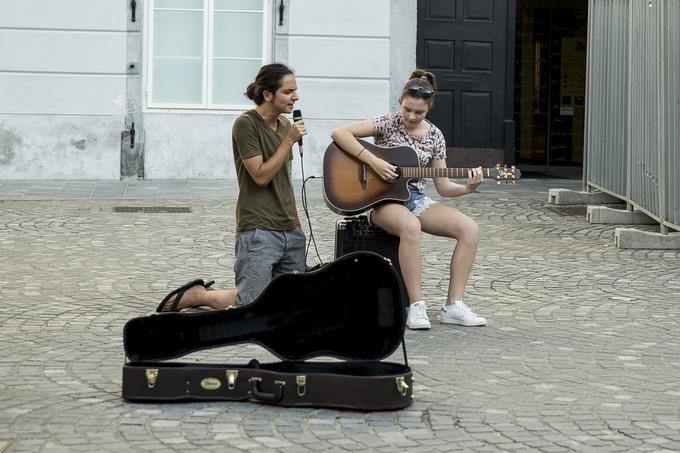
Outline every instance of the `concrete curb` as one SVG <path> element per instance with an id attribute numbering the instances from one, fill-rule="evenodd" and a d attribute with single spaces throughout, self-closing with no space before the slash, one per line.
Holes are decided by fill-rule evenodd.
<path id="1" fill-rule="evenodd" d="M 642 212 L 638 211 L 630 211 L 626 209 L 616 209 L 605 206 L 587 206 L 586 221 L 592 224 L 608 224 L 631 225 L 647 225 L 656 224 L 659 223 Z"/>
<path id="2" fill-rule="evenodd" d="M 548 202 L 552 204 L 564 205 L 575 204 L 619 204 L 623 202 L 619 199 L 603 192 L 589 192 L 575 191 L 567 189 L 549 189 Z"/>
<path id="3" fill-rule="evenodd" d="M 664 234 L 644 231 L 633 228 L 617 228 L 615 231 L 615 243 L 618 248 L 625 249 L 640 249 L 661 250 L 680 249 L 680 233 L 674 233 Z"/>

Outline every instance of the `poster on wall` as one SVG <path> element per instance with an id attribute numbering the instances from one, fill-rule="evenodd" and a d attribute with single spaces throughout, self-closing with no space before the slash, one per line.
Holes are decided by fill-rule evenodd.
<path id="1" fill-rule="evenodd" d="M 586 72 L 582 69 L 586 67 L 586 42 L 584 38 L 566 37 L 561 39 L 561 75 L 560 88 L 561 102 L 560 115 L 567 116 L 574 116 L 574 107 L 578 106 L 582 107 L 584 103 L 584 99 L 586 79 Z"/>

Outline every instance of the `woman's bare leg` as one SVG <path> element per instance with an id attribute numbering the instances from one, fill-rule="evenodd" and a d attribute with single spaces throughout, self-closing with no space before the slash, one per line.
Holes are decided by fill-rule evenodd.
<path id="1" fill-rule="evenodd" d="M 450 266 L 450 279 L 448 295 L 448 303 L 452 304 L 456 301 L 462 300 L 465 288 L 475 259 L 479 237 L 479 229 L 476 222 L 456 209 L 440 203 L 428 207 L 419 217 L 424 232 L 438 236 L 455 238 L 457 242 L 452 255 Z"/>
<path id="2" fill-rule="evenodd" d="M 400 238 L 399 252 L 399 262 L 403 279 L 408 293 L 410 303 L 422 300 L 421 284 L 422 280 L 421 271 L 421 225 L 417 218 L 403 205 L 395 203 L 391 203 L 375 208 L 371 217 L 371 222 L 391 234 Z"/>

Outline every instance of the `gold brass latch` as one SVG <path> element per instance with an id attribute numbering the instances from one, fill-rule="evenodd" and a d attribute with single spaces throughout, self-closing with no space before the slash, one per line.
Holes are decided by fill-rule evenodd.
<path id="1" fill-rule="evenodd" d="M 404 376 L 399 376 L 401 377 L 396 377 L 396 381 L 397 391 L 403 396 L 405 396 L 409 387 Z"/>
<path id="2" fill-rule="evenodd" d="M 297 392 L 298 396 L 304 396 L 306 392 L 306 376 L 304 375 L 298 375 L 300 376 L 296 376 Z"/>
<path id="3" fill-rule="evenodd" d="M 159 371 L 158 369 L 146 369 L 145 375 L 146 373 L 147 384 L 149 388 L 154 388 L 156 383 Z"/>
<path id="4" fill-rule="evenodd" d="M 238 377 L 238 370 L 226 370 L 227 381 L 228 385 L 227 386 L 229 390 L 233 390 L 235 388 L 236 380 Z"/>

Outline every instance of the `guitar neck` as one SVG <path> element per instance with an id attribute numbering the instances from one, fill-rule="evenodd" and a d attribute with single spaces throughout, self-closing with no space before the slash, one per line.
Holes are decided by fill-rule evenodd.
<path id="1" fill-rule="evenodd" d="M 418 167 L 399 167 L 400 176 L 407 179 L 414 178 L 438 178 L 442 177 L 453 178 L 467 178 L 470 168 L 440 168 Z M 487 177 L 491 176 L 493 169 L 489 168 L 482 168 L 483 176 Z"/>

